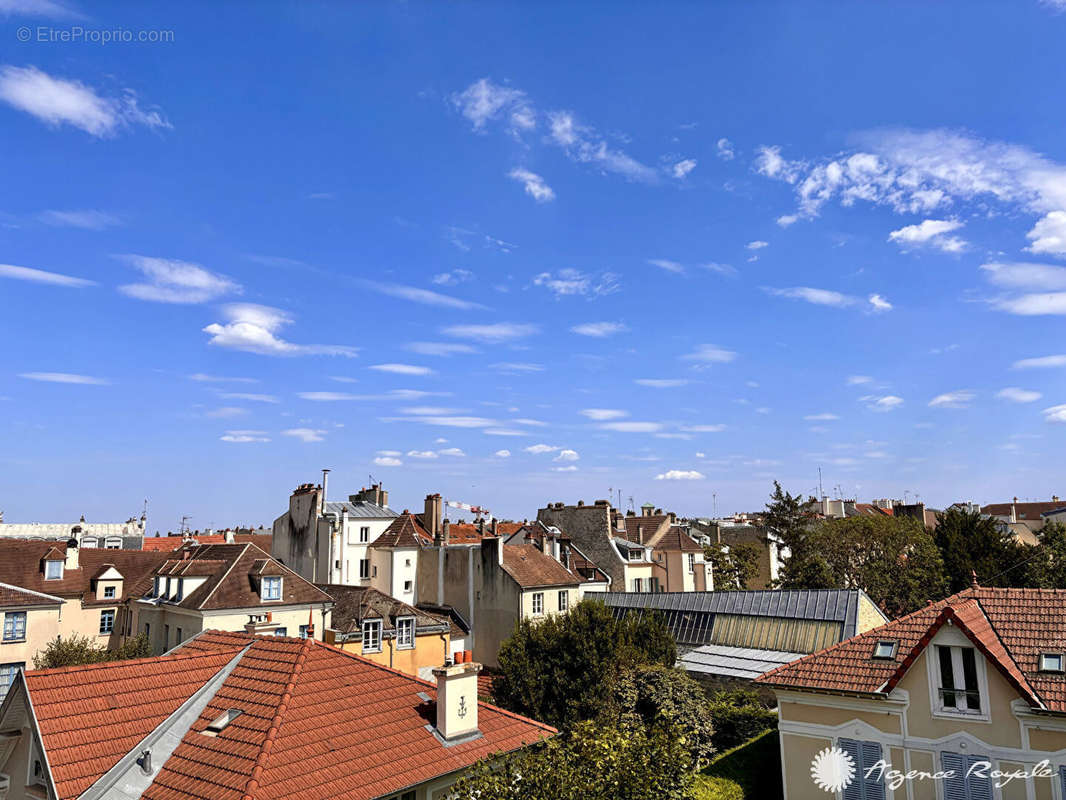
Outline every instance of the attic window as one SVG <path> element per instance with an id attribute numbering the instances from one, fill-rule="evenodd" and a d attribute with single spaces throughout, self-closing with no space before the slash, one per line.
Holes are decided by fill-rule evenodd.
<path id="1" fill-rule="evenodd" d="M 238 717 L 243 713 L 243 709 L 230 708 L 217 717 L 210 723 L 202 733 L 208 736 L 216 736 Z"/>
<path id="2" fill-rule="evenodd" d="M 1064 657 L 1062 653 L 1040 653 L 1040 672 L 1062 673 L 1066 671 L 1064 668 Z"/>
<path id="3" fill-rule="evenodd" d="M 59 560 L 49 560 L 45 562 L 45 580 L 58 580 L 63 578 L 64 562 Z"/>
<path id="4" fill-rule="evenodd" d="M 894 640 L 878 640 L 871 657 L 875 659 L 894 659 L 896 655 L 898 646 L 898 641 Z"/>

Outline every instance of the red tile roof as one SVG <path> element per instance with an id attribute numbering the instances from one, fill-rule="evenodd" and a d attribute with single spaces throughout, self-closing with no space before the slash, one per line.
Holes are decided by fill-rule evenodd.
<path id="1" fill-rule="evenodd" d="M 182 536 L 160 536 L 150 537 L 146 536 L 143 540 L 142 550 L 151 551 L 172 551 L 182 548 L 184 541 Z M 272 533 L 262 534 L 235 534 L 235 543 L 249 543 L 254 544 L 269 553 L 272 545 Z M 225 544 L 225 534 L 213 534 L 207 535 L 193 534 L 191 538 L 195 540 L 195 544 Z"/>
<path id="2" fill-rule="evenodd" d="M 773 686 L 867 694 L 890 692 L 929 643 L 936 631 L 949 620 L 972 640 L 975 645 L 1031 705 L 1066 714 L 1066 675 L 1039 672 L 1040 653 L 1066 651 L 1066 590 L 1018 589 L 974 587 L 838 644 L 763 674 L 756 682 Z M 895 659 L 872 659 L 875 642 L 883 639 L 899 641 Z"/>
<path id="3" fill-rule="evenodd" d="M 418 548 L 424 545 L 433 543 L 433 538 L 422 526 L 411 513 L 404 513 L 396 518 L 371 545 L 371 547 Z"/>
<path id="4" fill-rule="evenodd" d="M 38 592 L 27 590 L 23 588 L 0 582 L 0 607 L 49 606 L 62 604 L 63 599 Z"/>
<path id="5" fill-rule="evenodd" d="M 670 528 L 654 546 L 655 550 L 675 552 L 679 551 L 684 552 L 703 553 L 703 548 L 678 526 L 671 526 Z"/>
<path id="6" fill-rule="evenodd" d="M 1038 521 L 1042 519 L 1041 514 L 1048 511 L 1053 511 L 1063 507 L 1063 501 L 1056 500 L 1049 502 L 1035 502 L 999 503 L 986 505 L 981 508 L 981 513 L 996 516 L 1009 517 L 1011 512 L 1011 505 L 1015 507 L 1016 520 Z"/>
<path id="7" fill-rule="evenodd" d="M 554 586 L 575 585 L 581 583 L 583 579 L 566 568 L 552 557 L 544 553 L 532 544 L 508 545 L 500 543 L 503 548 L 503 569 L 523 588 L 534 588 L 544 586 Z"/>
<path id="8" fill-rule="evenodd" d="M 364 800 L 389 795 L 467 767 L 487 756 L 519 748 L 555 734 L 552 728 L 484 703 L 479 703 L 479 738 L 444 747 L 427 726 L 435 724 L 435 703 L 418 697 L 436 693 L 433 685 L 312 640 L 247 635 L 209 631 L 194 638 L 168 657 L 27 673 L 33 705 L 42 721 L 42 739 L 56 778 L 59 800 L 76 797 L 239 653 L 248 648 L 142 796 L 146 800 L 298 800 L 327 797 L 337 800 Z M 209 723 L 231 707 L 244 711 L 216 736 L 202 735 Z"/>

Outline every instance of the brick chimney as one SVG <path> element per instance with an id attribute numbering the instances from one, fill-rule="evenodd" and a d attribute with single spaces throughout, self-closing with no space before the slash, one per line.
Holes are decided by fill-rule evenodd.
<path id="1" fill-rule="evenodd" d="M 423 526 L 430 535 L 436 537 L 441 533 L 442 515 L 442 499 L 439 493 L 425 495 L 424 505 Z"/>
<path id="2" fill-rule="evenodd" d="M 477 677 L 483 666 L 479 663 L 473 662 L 470 651 L 465 651 L 456 654 L 457 663 L 432 669 L 432 673 L 437 683 L 437 708 L 436 731 L 447 743 L 466 736 L 472 738 L 480 735 L 478 728 Z"/>

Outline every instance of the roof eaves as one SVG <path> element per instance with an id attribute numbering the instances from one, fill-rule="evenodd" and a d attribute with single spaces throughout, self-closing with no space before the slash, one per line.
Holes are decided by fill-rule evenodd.
<path id="1" fill-rule="evenodd" d="M 4 583 L 0 582 L 0 588 L 8 588 L 20 592 L 47 599 L 60 604 L 66 603 L 65 599 L 52 595 L 26 588 L 17 585 Z"/>

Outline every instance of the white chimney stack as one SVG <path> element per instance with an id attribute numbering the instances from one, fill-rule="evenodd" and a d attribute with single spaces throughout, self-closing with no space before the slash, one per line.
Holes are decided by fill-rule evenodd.
<path id="1" fill-rule="evenodd" d="M 320 514 L 324 514 L 326 508 L 328 485 L 328 475 L 331 470 L 329 469 L 322 469 L 322 482 L 321 503 Z"/>
<path id="2" fill-rule="evenodd" d="M 472 738 L 479 735 L 478 726 L 477 677 L 483 666 L 479 663 L 472 662 L 472 651 L 462 651 L 455 654 L 457 663 L 436 668 L 432 671 L 437 683 L 437 712 L 436 729 L 440 736 L 448 742 L 464 737 Z"/>

